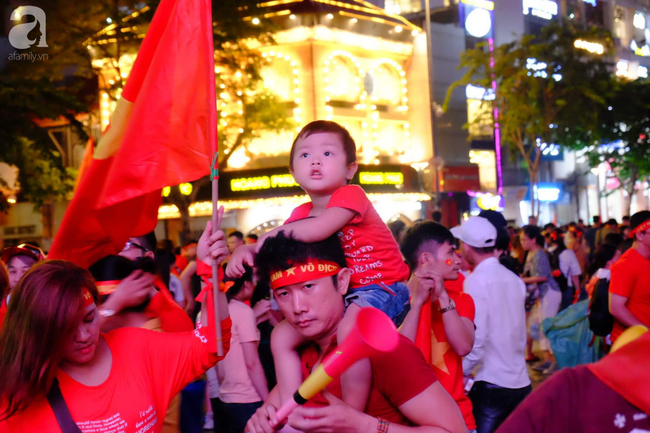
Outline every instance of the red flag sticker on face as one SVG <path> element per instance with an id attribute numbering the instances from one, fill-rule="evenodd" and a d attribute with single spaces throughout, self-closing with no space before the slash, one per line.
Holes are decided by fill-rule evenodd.
<path id="1" fill-rule="evenodd" d="M 449 266 L 453 265 L 452 264 L 452 260 L 448 259 L 445 263 Z"/>

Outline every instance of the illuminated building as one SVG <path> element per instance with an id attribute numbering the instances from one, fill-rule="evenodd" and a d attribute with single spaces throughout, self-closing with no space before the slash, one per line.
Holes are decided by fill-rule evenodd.
<path id="1" fill-rule="evenodd" d="M 434 44 L 432 51 L 434 104 L 441 104 L 449 87 L 465 73 L 457 69 L 461 53 L 485 41 L 489 49 L 511 42 L 525 34 L 538 34 L 549 22 L 562 20 L 584 27 L 598 26 L 612 32 L 617 53 L 612 62 L 612 72 L 630 79 L 647 78 L 650 65 L 650 19 L 647 1 L 641 0 L 430 0 L 431 28 Z M 454 91 L 447 111 L 439 116 L 434 126 L 437 156 L 444 162 L 440 181 L 442 190 L 441 205 L 443 215 L 452 217 L 444 223 L 452 225 L 459 221 L 454 216 L 466 216 L 481 209 L 478 199 L 488 194 L 503 197 L 505 217 L 519 225 L 527 223 L 530 210 L 528 176 L 518 163 L 511 163 L 519 157 L 501 144 L 498 115 L 490 103 L 497 88 L 485 89 L 469 86 Z M 585 157 L 550 143 L 537 143 L 542 154 L 539 173 L 540 181 L 550 183 L 549 191 L 532 192 L 543 198 L 539 222 L 557 221 L 567 223 L 581 218 L 586 221 L 595 215 L 622 219 L 625 200 L 622 190 L 612 192 L 613 187 L 597 180 L 595 174 L 579 175 L 575 173 L 590 173 Z M 425 25 L 425 0 L 378 0 L 388 11 L 401 14 L 418 25 Z M 601 56 L 605 51 L 605 41 L 589 40 L 575 40 L 574 47 Z M 532 59 L 526 64 L 533 74 L 546 75 L 546 66 Z M 632 210 L 645 208 L 647 200 L 641 192 L 633 203 Z M 604 178 L 607 166 L 594 171 Z M 555 73 L 547 79 L 561 80 L 561 74 Z M 496 199 L 481 199 L 481 203 L 497 203 Z M 554 195 L 558 184 L 561 193 Z"/>
<path id="2" fill-rule="evenodd" d="M 286 116 L 294 120 L 296 130 L 265 135 L 233 151 L 220 177 L 220 201 L 229 211 L 224 219 L 225 227 L 236 227 L 245 232 L 263 228 L 265 223 L 284 221 L 297 204 L 307 199 L 287 170 L 289 150 L 298 129 L 313 120 L 324 119 L 335 121 L 347 127 L 357 144 L 359 169 L 355 182 L 362 185 L 385 220 L 397 218 L 418 219 L 422 217 L 422 203 L 431 200 L 422 185 L 430 175 L 427 166 L 433 156 L 425 38 L 420 29 L 402 17 L 364 1 L 304 0 L 275 0 L 260 3 L 258 10 L 243 19 L 251 25 L 258 25 L 264 20 L 271 20 L 279 30 L 273 34 L 275 45 L 263 46 L 256 40 L 244 41 L 249 47 L 257 49 L 269 64 L 262 71 L 264 85 L 288 105 Z M 120 72 L 103 60 L 97 59 L 94 64 L 105 69 L 106 82 L 112 84 L 127 77 L 136 55 L 131 54 L 120 57 Z M 197 217 L 192 223 L 193 230 L 198 230 L 210 212 L 209 188 L 202 188 L 189 213 Z M 113 96 L 101 91 L 101 123 L 106 126 L 120 92 Z M 235 110 L 242 110 L 229 101 L 226 94 L 217 93 L 220 124 Z M 179 210 L 167 203 L 159 212 L 160 219 L 177 219 Z M 109 26 L 89 46 L 111 40 L 113 29 Z M 129 25 L 134 38 L 140 37 L 135 24 Z M 216 73 L 223 73 L 217 64 Z"/>

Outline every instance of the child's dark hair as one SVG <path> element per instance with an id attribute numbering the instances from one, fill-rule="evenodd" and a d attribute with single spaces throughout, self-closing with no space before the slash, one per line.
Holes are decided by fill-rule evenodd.
<path id="1" fill-rule="evenodd" d="M 539 246 L 544 247 L 545 240 L 541 233 L 539 227 L 531 225 L 525 225 L 522 229 L 528 238 L 534 240 Z"/>
<path id="2" fill-rule="evenodd" d="M 338 135 L 342 142 L 344 150 L 346 154 L 348 166 L 356 161 L 356 145 L 354 140 L 346 128 L 336 122 L 323 120 L 318 120 L 310 123 L 303 127 L 296 137 L 292 145 L 290 152 L 290 158 L 289 165 L 292 170 L 293 168 L 294 154 L 296 143 L 300 140 L 308 137 L 313 134 L 322 133 L 333 133 Z"/>
<path id="3" fill-rule="evenodd" d="M 305 243 L 287 236 L 281 231 L 277 236 L 266 239 L 263 246 L 260 250 L 255 258 L 255 266 L 258 278 L 258 284 L 270 286 L 270 277 L 272 273 L 279 270 L 283 271 L 297 264 L 303 263 L 310 259 L 319 259 L 333 262 L 337 264 L 342 268 L 347 267 L 344 253 L 336 234 L 333 235 L 323 241 L 311 243 Z M 333 278 L 336 285 L 336 274 Z"/>
<path id="4" fill-rule="evenodd" d="M 409 228 L 403 236 L 400 249 L 412 273 L 417 268 L 418 258 L 421 253 L 422 248 L 426 246 L 433 252 L 437 251 L 437 248 L 447 242 L 454 246 L 455 239 L 450 230 L 440 224 L 430 221 L 422 221 Z"/>
<path id="5" fill-rule="evenodd" d="M 230 287 L 226 293 L 227 300 L 229 301 L 234 298 L 240 293 L 243 288 L 245 283 L 253 281 L 253 271 L 251 267 L 244 265 L 245 272 L 241 277 L 234 279 L 226 279 L 226 281 L 232 281 L 235 283 Z"/>

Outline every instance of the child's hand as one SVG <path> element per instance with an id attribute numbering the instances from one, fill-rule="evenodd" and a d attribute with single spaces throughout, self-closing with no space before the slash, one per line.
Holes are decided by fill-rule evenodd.
<path id="1" fill-rule="evenodd" d="M 229 253 L 224 233 L 220 228 L 219 229 L 224 211 L 223 205 L 218 209 L 217 220 L 218 225 L 215 232 L 213 229 L 211 221 L 206 224 L 206 228 L 200 238 L 197 247 L 197 258 L 206 264 L 211 266 L 213 259 L 219 264 L 225 260 Z"/>
<path id="2" fill-rule="evenodd" d="M 230 278 L 240 278 L 244 274 L 245 270 L 244 265 L 252 267 L 254 266 L 254 255 L 255 245 L 242 245 L 234 251 L 227 265 L 226 272 L 226 276 Z"/>

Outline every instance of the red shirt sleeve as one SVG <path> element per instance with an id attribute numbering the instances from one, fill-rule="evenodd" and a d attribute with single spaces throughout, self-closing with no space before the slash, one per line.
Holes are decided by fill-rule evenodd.
<path id="1" fill-rule="evenodd" d="M 186 332 L 194 329 L 192 321 L 188 315 L 173 299 L 167 288 L 160 282 L 156 280 L 156 285 L 159 291 L 151 300 L 145 311 L 148 316 L 160 318 L 161 326 L 164 332 Z"/>
<path id="2" fill-rule="evenodd" d="M 618 295 L 628 298 L 630 297 L 636 283 L 636 272 L 628 265 L 633 265 L 632 255 L 627 253 L 611 268 L 611 278 L 609 288 L 609 292 Z"/>
<path id="3" fill-rule="evenodd" d="M 469 319 L 474 323 L 475 315 L 475 306 L 474 302 L 472 298 L 469 294 L 463 292 L 459 294 L 455 301 L 458 313 L 461 317 L 465 317 Z"/>
<path id="4" fill-rule="evenodd" d="M 437 381 L 437 377 L 419 349 L 409 340 L 400 334 L 400 342 L 397 350 L 391 353 L 381 353 L 371 358 L 374 383 L 378 391 L 390 401 L 397 408 L 418 395 Z"/>
<path id="5" fill-rule="evenodd" d="M 357 185 L 347 185 L 334 192 L 328 204 L 327 208 L 337 207 L 352 210 L 358 214 L 347 224 L 355 224 L 362 221 L 368 209 L 372 205 L 362 188 Z"/>
<path id="6" fill-rule="evenodd" d="M 284 225 L 292 222 L 301 220 L 309 217 L 309 213 L 310 213 L 313 206 L 311 202 L 302 204 L 293 210 L 290 216 L 285 222 Z"/>
<path id="7" fill-rule="evenodd" d="M 129 338 L 131 347 L 139 348 L 140 355 L 146 359 L 147 365 L 155 395 L 163 398 L 162 403 L 167 403 L 190 382 L 201 375 L 223 358 L 210 350 L 211 346 L 208 342 L 209 334 L 206 327 L 199 324 L 194 331 L 178 333 L 161 333 L 137 329 L 130 330 Z M 224 352 L 224 358 L 230 348 L 231 328 L 232 324 L 231 318 L 221 321 Z"/>

